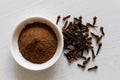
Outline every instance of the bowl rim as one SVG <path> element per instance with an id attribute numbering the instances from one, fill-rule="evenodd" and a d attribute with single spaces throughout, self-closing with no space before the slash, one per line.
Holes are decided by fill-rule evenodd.
<path id="1" fill-rule="evenodd" d="M 61 32 L 57 26 L 50 20 L 46 18 L 42 17 L 31 17 L 27 18 L 18 23 L 18 25 L 14 27 L 14 30 L 13 28 L 12 33 L 10 41 L 10 50 L 13 57 L 16 62 L 21 66 L 29 70 L 32 70 L 37 71 L 46 69 L 50 67 L 57 62 L 57 61 L 60 57 L 62 53 L 63 49 L 63 43 L 64 45 L 63 40 L 63 36 Z M 24 61 L 20 61 L 20 60 L 20 59 L 17 59 L 21 57 L 20 56 L 16 56 L 18 54 L 20 54 L 21 55 L 20 51 L 19 53 L 17 53 L 15 52 L 19 50 L 15 50 L 15 46 L 12 44 L 15 43 L 18 45 L 18 44 L 17 40 L 16 42 L 14 42 L 14 38 L 17 30 L 21 27 L 21 25 L 25 23 L 25 24 L 29 24 L 29 21 L 35 22 L 37 21 L 31 21 L 33 20 L 41 20 L 38 22 L 44 23 L 41 21 L 45 21 L 45 24 L 49 25 L 55 33 L 58 40 L 58 44 L 57 49 L 54 55 L 51 59 L 46 62 L 42 64 L 36 64 L 29 61 L 24 58 L 23 57 L 24 56 L 21 56 L 23 58 L 21 59 L 22 60 L 23 59 L 24 59 Z M 28 67 L 31 65 L 26 64 L 28 65 L 24 64 L 28 62 L 28 63 L 29 63 L 34 67 Z M 47 64 L 43 67 L 43 66 L 41 68 L 41 65 L 45 65 L 43 64 Z M 25 26 L 20 30 L 21 32 Z M 20 33 L 19 33 L 17 37 L 19 37 Z M 27 61 L 27 62 L 23 62 L 26 61 Z M 59 50 L 58 48 L 59 46 Z M 17 47 L 18 49 L 18 46 Z M 50 61 L 51 60 L 53 61 Z M 51 62 L 53 63 L 50 63 Z"/>

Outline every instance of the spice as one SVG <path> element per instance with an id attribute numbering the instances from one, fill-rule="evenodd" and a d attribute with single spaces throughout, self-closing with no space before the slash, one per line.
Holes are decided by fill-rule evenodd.
<path id="1" fill-rule="evenodd" d="M 99 35 L 97 35 L 91 32 L 91 35 L 97 39 L 99 38 Z"/>
<path id="2" fill-rule="evenodd" d="M 89 68 L 88 67 L 88 71 L 96 70 L 98 68 L 97 64 L 96 66 Z"/>
<path id="3" fill-rule="evenodd" d="M 68 27 L 65 29 L 70 29 L 72 26 L 72 22 L 69 22 Z"/>
<path id="4" fill-rule="evenodd" d="M 90 57 L 88 57 L 87 60 L 84 61 L 83 64 L 84 65 L 86 66 L 90 60 Z"/>
<path id="5" fill-rule="evenodd" d="M 81 20 L 75 17 L 74 20 L 79 21 Z"/>
<path id="6" fill-rule="evenodd" d="M 69 63 L 71 63 L 71 59 L 69 55 L 65 53 L 64 54 L 66 57 Z"/>
<path id="7" fill-rule="evenodd" d="M 69 18 L 71 17 L 71 15 L 67 15 L 69 16 L 63 17 L 63 21 L 64 21 Z"/>
<path id="8" fill-rule="evenodd" d="M 104 30 L 103 29 L 105 28 L 101 27 L 100 26 L 100 30 L 103 36 L 105 35 Z"/>
<path id="9" fill-rule="evenodd" d="M 93 49 L 91 49 L 92 55 L 92 59 L 95 59 L 95 54 Z"/>
<path id="10" fill-rule="evenodd" d="M 82 24 L 82 16 L 80 16 L 79 19 Z"/>
<path id="11" fill-rule="evenodd" d="M 97 17 L 95 15 L 93 18 L 93 27 L 96 23 L 96 21 Z"/>
<path id="12" fill-rule="evenodd" d="M 79 57 L 83 59 L 86 60 L 86 57 L 84 56 L 81 56 Z"/>
<path id="13" fill-rule="evenodd" d="M 63 29 L 65 29 L 68 23 L 68 21 L 66 21 L 63 27 Z"/>
<path id="14" fill-rule="evenodd" d="M 64 25 L 63 26 L 62 30 L 64 41 L 64 50 L 65 48 L 68 52 L 64 54 L 67 59 L 68 63 L 71 63 L 75 61 L 75 60 L 79 60 L 82 59 L 85 60 L 81 66 L 81 64 L 77 64 L 77 66 L 82 68 L 83 70 L 86 67 L 91 58 L 91 57 L 87 56 L 89 57 L 87 59 L 85 55 L 83 54 L 88 53 L 89 53 L 90 49 L 91 50 L 92 59 L 95 59 L 96 56 L 99 52 L 102 45 L 103 44 L 99 44 L 101 43 L 102 36 L 103 38 L 103 32 L 104 34 L 103 28 L 100 28 L 101 30 L 102 35 L 97 35 L 89 30 L 91 29 L 89 28 L 94 28 L 92 29 L 99 27 L 94 24 L 96 24 L 96 20 L 97 18 L 95 15 L 93 18 L 93 22 L 92 24 L 88 22 L 89 23 L 83 24 L 82 21 L 82 16 L 78 17 L 79 18 L 75 17 L 74 16 L 73 21 L 68 22 L 67 19 L 70 18 L 70 15 L 69 15 L 65 17 L 63 17 L 63 21 L 66 21 Z M 92 40 L 93 38 L 95 39 L 98 46 L 99 46 L 97 51 L 95 56 L 94 48 Z M 68 47 L 70 46 L 73 48 Z M 78 59 L 79 57 L 80 59 Z"/>
<path id="15" fill-rule="evenodd" d="M 101 43 L 100 42 L 103 36 L 101 35 L 99 38 L 98 36 L 97 43 Z"/>
<path id="16" fill-rule="evenodd" d="M 37 22 L 33 22 L 35 23 L 27 24 L 20 34 L 18 41 L 19 49 L 23 57 L 27 60 L 33 63 L 35 63 L 40 64 L 45 62 L 51 59 L 55 53 L 57 48 L 57 44 L 58 42 L 55 34 L 53 30 L 47 25 L 42 23 Z"/>
<path id="17" fill-rule="evenodd" d="M 97 56 L 102 46 L 102 43 L 100 43 L 99 42 L 97 52 L 96 54 Z"/>
<path id="18" fill-rule="evenodd" d="M 77 66 L 82 68 L 83 70 L 85 67 L 85 65 L 77 64 Z"/>
<path id="19" fill-rule="evenodd" d="M 58 24 L 59 21 L 61 17 L 59 15 L 57 18 L 56 24 Z"/>
<path id="20" fill-rule="evenodd" d="M 86 23 L 86 26 L 90 27 L 89 26 L 93 28 L 97 27 L 98 26 L 93 25 L 90 23 Z"/>
<path id="21" fill-rule="evenodd" d="M 69 46 L 67 45 L 72 45 L 74 47 L 74 51 L 73 49 L 71 54 L 69 51 L 67 54 L 72 55 L 75 60 L 77 60 L 78 56 L 76 59 L 76 57 L 79 53 L 80 52 L 81 52 L 81 56 L 79 57 L 86 59 L 86 58 L 82 56 L 84 50 L 87 50 L 87 52 L 90 47 L 91 49 L 91 41 L 87 41 L 86 38 L 88 38 L 89 34 L 87 33 L 88 29 L 84 27 L 86 26 L 84 25 L 81 26 L 81 27 L 77 25 L 80 25 L 78 20 L 78 24 L 74 24 L 76 23 L 77 20 L 74 21 L 75 23 L 73 23 L 73 26 L 71 22 L 70 22 L 68 27 L 67 28 L 63 27 L 63 31 L 65 47 L 66 48 Z M 81 30 L 78 29 L 82 28 L 81 29 Z M 87 43 L 84 42 L 85 40 L 86 42 Z M 82 34 L 81 32 L 82 30 Z M 79 27 L 81 28 L 78 28 Z"/>

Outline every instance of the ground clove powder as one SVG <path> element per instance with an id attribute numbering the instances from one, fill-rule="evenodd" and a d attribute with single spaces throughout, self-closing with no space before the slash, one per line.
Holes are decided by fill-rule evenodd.
<path id="1" fill-rule="evenodd" d="M 27 60 L 33 63 L 35 63 L 40 64 L 45 62 L 52 58 L 56 51 L 58 42 L 57 39 L 57 38 L 53 30 L 47 25 L 42 23 L 37 22 L 33 22 L 35 23 L 27 24 L 25 27 L 21 32 L 19 37 L 18 42 L 19 49 L 23 57 Z"/>

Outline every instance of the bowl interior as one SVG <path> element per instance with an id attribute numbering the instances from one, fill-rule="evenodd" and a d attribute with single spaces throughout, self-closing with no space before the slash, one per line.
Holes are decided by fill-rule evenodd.
<path id="1" fill-rule="evenodd" d="M 63 39 L 62 34 L 59 30 L 53 23 L 48 20 L 44 18 L 38 17 L 35 17 L 27 19 L 22 22 L 17 26 L 16 27 L 13 33 L 11 41 L 11 51 L 14 58 L 18 64 L 27 69 L 32 70 L 42 70 L 47 68 L 51 66 L 57 61 L 60 56 L 62 52 L 63 46 Z M 34 22 L 39 22 L 44 23 L 48 25 L 52 28 L 56 35 L 58 42 L 58 44 L 56 52 L 52 58 L 46 62 L 41 64 L 38 64 L 32 63 L 26 60 L 21 54 L 19 50 L 18 43 L 18 39 L 19 35 L 24 27 L 25 27 L 26 24 L 32 23 Z"/>

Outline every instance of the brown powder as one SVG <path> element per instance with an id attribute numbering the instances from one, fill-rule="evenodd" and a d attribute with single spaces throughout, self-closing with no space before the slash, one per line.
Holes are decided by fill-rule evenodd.
<path id="1" fill-rule="evenodd" d="M 38 64 L 43 63 L 47 61 L 52 58 L 55 53 L 57 48 L 57 44 L 58 42 L 55 34 L 53 30 L 47 25 L 42 23 L 36 22 L 30 24 L 29 25 L 28 23 L 22 31 L 19 37 L 18 41 L 19 49 L 23 57 L 29 61 L 33 63 L 37 63 Z"/>

